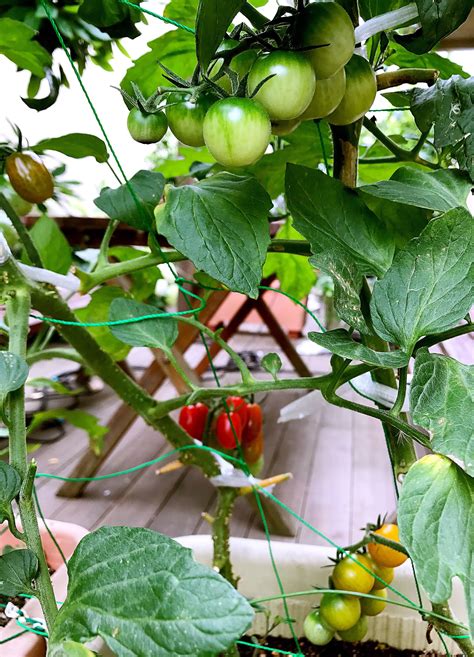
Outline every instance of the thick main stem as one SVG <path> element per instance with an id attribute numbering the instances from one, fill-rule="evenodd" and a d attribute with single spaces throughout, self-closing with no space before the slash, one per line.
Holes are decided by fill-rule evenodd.
<path id="1" fill-rule="evenodd" d="M 451 636 L 466 657 L 474 657 L 474 644 L 471 638 L 461 632 L 459 626 L 454 623 L 451 624 L 434 616 L 429 618 L 435 628 L 449 636 Z M 444 603 L 432 603 L 432 609 L 436 614 L 455 620 L 448 602 Z M 458 637 L 464 637 L 466 638 L 455 638 Z"/>

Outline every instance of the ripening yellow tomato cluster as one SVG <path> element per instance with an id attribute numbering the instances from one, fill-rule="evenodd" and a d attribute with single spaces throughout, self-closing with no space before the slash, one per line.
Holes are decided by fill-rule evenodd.
<path id="1" fill-rule="evenodd" d="M 378 543 L 368 543 L 368 554 L 357 553 L 343 558 L 335 565 L 331 577 L 334 593 L 326 593 L 322 596 L 319 609 L 309 613 L 304 622 L 304 633 L 308 640 L 316 645 L 325 645 L 331 641 L 337 633 L 340 639 L 350 642 L 362 641 L 368 630 L 367 617 L 379 615 L 385 608 L 387 603 L 387 586 L 391 584 L 394 578 L 394 568 L 405 562 L 407 558 L 403 553 Z M 374 533 L 398 542 L 398 526 L 391 524 L 385 524 Z M 363 597 L 368 594 L 372 597 Z"/>

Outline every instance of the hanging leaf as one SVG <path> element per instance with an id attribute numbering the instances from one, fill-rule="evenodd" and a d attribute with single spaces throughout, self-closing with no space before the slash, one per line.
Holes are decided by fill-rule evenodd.
<path id="1" fill-rule="evenodd" d="M 40 256 L 41 262 L 45 268 L 61 274 L 67 274 L 72 263 L 72 252 L 68 242 L 55 220 L 46 215 L 42 215 L 35 223 L 29 232 L 31 238 Z"/>
<path id="2" fill-rule="evenodd" d="M 435 334 L 456 325 L 469 311 L 473 303 L 474 285 L 474 266 L 472 259 L 474 244 L 474 223 L 469 212 L 461 208 L 457 208 L 430 222 L 418 238 L 413 239 L 405 248 L 397 253 L 391 267 L 382 279 L 375 283 L 371 303 L 371 315 L 374 328 L 379 336 L 400 346 L 409 355 L 419 337 Z"/>
<path id="3" fill-rule="evenodd" d="M 4 17 L 0 19 L 0 54 L 5 56 L 13 62 L 21 69 L 26 69 L 30 71 L 39 78 L 44 78 L 45 74 L 45 70 L 51 68 L 52 64 L 52 60 L 51 56 L 37 41 L 33 40 L 36 31 L 23 22 Z"/>
<path id="4" fill-rule="evenodd" d="M 362 201 L 354 191 L 347 188 L 338 181 L 316 170 L 290 164 L 287 169 L 286 184 L 286 192 L 288 205 L 293 218 L 294 226 L 310 243 L 313 255 L 310 262 L 333 277 L 335 285 L 335 304 L 340 317 L 363 332 L 368 332 L 362 316 L 359 295 L 363 276 L 368 274 L 381 276 L 390 266 L 394 251 L 394 244 L 383 225 Z"/>
<path id="5" fill-rule="evenodd" d="M 73 158 L 82 158 L 90 156 L 94 157 L 96 161 L 101 163 L 106 162 L 109 156 L 106 145 L 103 140 L 93 135 L 81 133 L 72 133 L 59 137 L 46 139 L 42 140 L 30 149 L 37 153 L 42 153 L 49 150 L 56 151 Z"/>
<path id="6" fill-rule="evenodd" d="M 271 374 L 275 381 L 277 380 L 277 376 L 280 371 L 282 367 L 282 362 L 280 356 L 276 353 L 267 353 L 261 360 L 261 365 L 265 371 Z"/>
<path id="7" fill-rule="evenodd" d="M 464 78 L 468 78 L 470 74 L 463 70 L 462 66 L 446 57 L 442 56 L 436 52 L 429 52 L 422 55 L 411 53 L 400 45 L 392 42 L 391 41 L 390 46 L 391 55 L 385 60 L 384 64 L 389 65 L 395 65 L 401 68 L 417 68 L 434 69 L 438 71 L 441 79 L 447 79 L 454 75 L 459 75 Z M 405 102 L 404 107 L 410 103 Z"/>
<path id="8" fill-rule="evenodd" d="M 224 38 L 229 27 L 233 19 L 243 6 L 246 0 L 200 0 L 196 22 L 196 51 L 198 61 L 204 71 L 206 71 L 221 42 Z"/>
<path id="9" fill-rule="evenodd" d="M 108 433 L 108 427 L 102 425 L 96 416 L 81 410 L 56 408 L 46 411 L 42 411 L 35 413 L 28 429 L 29 433 L 33 432 L 46 422 L 57 419 L 63 420 L 76 427 L 85 431 L 88 435 L 91 450 L 98 456 L 102 452 L 104 440 L 104 436 Z"/>
<path id="10" fill-rule="evenodd" d="M 11 597 L 27 593 L 35 593 L 32 589 L 32 581 L 38 573 L 39 565 L 37 557 L 31 550 L 25 549 L 16 549 L 5 553 L 0 558 L 0 590 L 3 596 Z"/>
<path id="11" fill-rule="evenodd" d="M 344 329 L 336 329 L 324 333 L 312 332 L 308 334 L 309 339 L 326 349 L 332 353 L 346 359 L 357 360 L 373 365 L 384 368 L 400 368 L 407 365 L 409 358 L 407 354 L 401 351 L 397 351 L 377 352 L 361 344 L 354 341 L 349 333 Z"/>
<path id="12" fill-rule="evenodd" d="M 0 525 L 6 520 L 11 521 L 12 515 L 11 503 L 18 495 L 20 491 L 22 482 L 20 475 L 14 467 L 5 462 L 0 460 Z"/>
<path id="13" fill-rule="evenodd" d="M 424 457 L 413 465 L 406 476 L 401 491 L 398 512 L 398 520 L 401 542 L 407 549 L 413 561 L 419 582 L 432 602 L 443 603 L 450 599 L 452 592 L 452 578 L 457 576 L 463 584 L 466 598 L 471 633 L 474 633 L 474 580 L 472 574 L 472 565 L 474 561 L 474 525 L 472 521 L 474 513 L 474 480 L 448 458 L 438 455 L 430 455 Z"/>
<path id="14" fill-rule="evenodd" d="M 121 325 L 116 325 L 111 327 L 112 332 L 115 337 L 128 345 L 135 346 L 155 347 L 167 351 L 172 347 L 178 336 L 178 328 L 177 321 L 173 318 L 154 318 Z M 163 310 L 155 307 L 124 298 L 112 301 L 110 308 L 109 320 L 114 321 L 130 319 L 161 313 L 162 315 Z"/>
<path id="15" fill-rule="evenodd" d="M 29 371 L 28 366 L 24 359 L 17 355 L 6 351 L 0 351 L 0 404 L 3 404 L 6 397 L 9 393 L 18 389 L 25 384 Z"/>
<path id="16" fill-rule="evenodd" d="M 164 188 L 164 177 L 159 173 L 145 170 L 141 170 L 130 179 L 128 184 L 124 184 L 115 189 L 106 187 L 101 190 L 99 197 L 94 200 L 95 205 L 104 212 L 112 219 L 123 222 L 140 230 L 150 231 L 153 225 L 154 215 L 154 210 L 160 201 Z"/>
<path id="17" fill-rule="evenodd" d="M 359 5 L 360 14 L 363 19 L 367 20 L 374 17 L 400 8 L 408 4 L 408 0 L 360 0 Z"/>
<path id="18" fill-rule="evenodd" d="M 50 640 L 52 647 L 68 639 L 85 642 L 100 635 L 117 657 L 128 657 L 132 655 L 152 655 L 156 657 L 206 657 L 224 652 L 246 631 L 252 620 L 253 612 L 248 602 L 221 576 L 213 570 L 194 561 L 191 551 L 167 537 L 147 529 L 122 527 L 105 527 L 84 537 L 69 562 L 69 583 L 67 597 L 55 621 Z M 138 604 L 129 604 L 134 599 Z"/>
<path id="19" fill-rule="evenodd" d="M 166 6 L 163 12 L 164 16 L 172 19 L 191 28 L 194 26 L 198 8 L 199 0 L 171 0 Z"/>
<path id="20" fill-rule="evenodd" d="M 114 0 L 83 0 L 78 11 L 78 16 L 84 21 L 97 27 L 114 39 L 117 39 L 125 37 L 134 38 L 140 35 L 140 33 L 134 24 L 142 19 L 142 15 L 140 10 Z M 134 4 L 140 5 L 141 0 L 135 0 Z"/>
<path id="21" fill-rule="evenodd" d="M 468 475 L 474 476 L 474 366 L 464 365 L 452 358 L 437 354 L 431 354 L 424 349 L 417 352 L 413 379 L 410 388 L 410 405 L 413 421 L 429 431 L 433 450 L 461 462 Z"/>
<path id="22" fill-rule="evenodd" d="M 165 205 L 158 208 L 156 214 L 158 232 L 166 237 L 171 244 L 190 259 L 194 265 L 234 290 L 257 299 L 267 248 L 269 243 L 268 214 L 272 206 L 270 197 L 255 179 L 227 173 L 221 173 L 196 184 L 170 188 Z"/>

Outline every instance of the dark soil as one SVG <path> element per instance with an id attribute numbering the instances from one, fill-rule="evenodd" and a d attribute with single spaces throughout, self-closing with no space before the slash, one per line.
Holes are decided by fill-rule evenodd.
<path id="1" fill-rule="evenodd" d="M 2 605 L 6 605 L 9 601 L 19 608 L 22 608 L 26 602 L 26 599 L 21 597 L 14 597 L 10 598 L 0 595 L 0 627 L 5 627 L 11 619 L 7 617 L 4 612 L 5 610 Z"/>
<path id="2" fill-rule="evenodd" d="M 304 639 L 300 639 L 301 651 L 306 657 L 415 657 L 423 656 L 424 657 L 442 657 L 439 653 L 433 651 L 423 652 L 408 650 L 398 650 L 389 646 L 370 641 L 356 644 L 339 641 L 332 641 L 329 645 L 322 647 L 318 647 L 313 645 Z M 296 653 L 294 639 L 274 638 L 270 637 L 265 645 L 280 650 Z M 246 646 L 239 645 L 239 652 L 242 657 L 253 657 L 253 649 Z M 279 657 L 279 653 L 260 650 L 256 653 L 258 657 Z"/>

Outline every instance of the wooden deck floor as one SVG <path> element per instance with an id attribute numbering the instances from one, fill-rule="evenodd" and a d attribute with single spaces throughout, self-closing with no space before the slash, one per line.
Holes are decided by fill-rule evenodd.
<path id="1" fill-rule="evenodd" d="M 315 403 L 314 414 L 304 419 L 281 424 L 277 422 L 280 408 L 296 398 L 296 392 L 270 393 L 263 401 L 265 416 L 266 460 L 265 475 L 291 471 L 295 477 L 275 490 L 279 498 L 321 531 L 340 544 L 347 544 L 359 536 L 361 527 L 381 514 L 395 510 L 395 501 L 392 479 L 382 430 L 378 422 L 370 418 L 330 406 L 319 396 Z M 60 498 L 55 494 L 61 483 L 47 478 L 38 480 L 38 494 L 45 515 L 49 518 L 71 521 L 92 529 L 105 524 L 144 526 L 174 536 L 198 533 L 209 533 L 209 528 L 202 516 L 203 510 L 212 513 L 216 490 L 194 469 L 184 469 L 173 473 L 157 476 L 153 466 L 127 475 L 90 484 L 82 497 L 77 499 Z M 162 437 L 138 418 L 99 474 L 119 471 L 155 458 L 170 449 Z M 79 430 L 70 428 L 65 438 L 53 444 L 43 446 L 35 453 L 40 472 L 67 475 L 87 446 L 87 439 Z M 244 499 L 239 499 L 232 525 L 232 534 L 236 536 L 264 538 L 260 522 Z M 105 390 L 93 397 L 83 399 L 82 408 L 97 414 L 104 424 L 116 408 L 117 401 L 111 391 Z M 324 545 L 324 540 L 300 524 L 294 523 L 295 537 L 287 540 Z M 239 336 L 238 349 L 268 350 L 268 337 Z M 327 355 L 305 357 L 310 368 L 316 373 L 328 370 Z M 172 395 L 172 389 L 165 386 L 158 395 L 163 398 Z M 49 367 L 60 369 L 65 363 L 53 362 Z M 137 351 L 136 359 L 143 361 L 145 355 Z M 226 374 L 226 381 L 234 375 Z M 41 373 L 46 374 L 43 363 Z"/>

